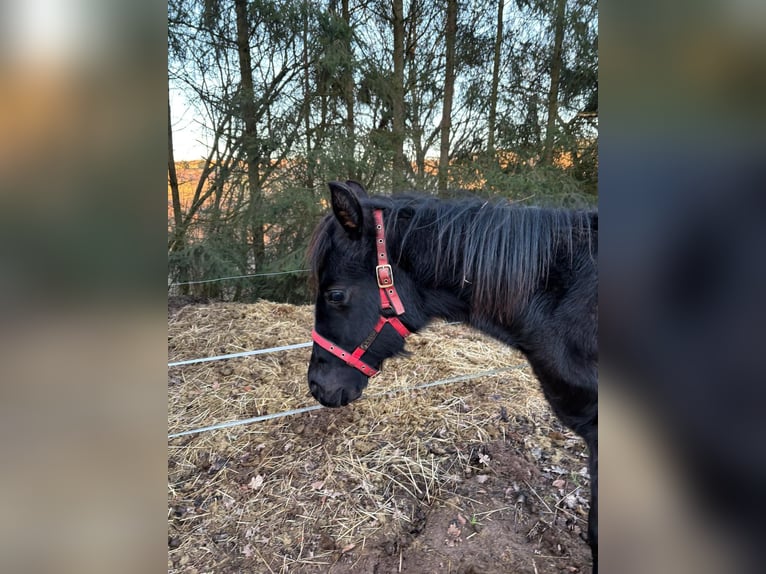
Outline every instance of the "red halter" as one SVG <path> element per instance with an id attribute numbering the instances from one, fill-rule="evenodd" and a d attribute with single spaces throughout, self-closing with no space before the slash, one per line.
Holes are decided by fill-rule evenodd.
<path id="1" fill-rule="evenodd" d="M 388 260 L 382 210 L 376 208 L 374 215 L 376 230 L 376 241 L 377 259 L 376 274 L 381 303 L 381 311 L 392 310 L 396 315 L 389 317 L 381 314 L 377 324 L 368 336 L 351 354 L 318 334 L 316 330 L 312 330 L 312 339 L 318 345 L 369 377 L 376 376 L 380 372 L 361 360 L 362 355 L 366 352 L 386 324 L 390 324 L 404 339 L 411 333 L 398 317 L 406 312 L 394 286 L 392 270 Z"/>

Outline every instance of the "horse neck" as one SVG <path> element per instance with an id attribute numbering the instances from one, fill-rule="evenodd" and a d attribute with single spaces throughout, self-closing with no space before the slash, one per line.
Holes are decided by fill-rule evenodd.
<path id="1" fill-rule="evenodd" d="M 575 258 L 591 250 L 595 236 L 591 234 L 590 215 L 566 210 L 494 207 L 472 202 L 459 209 L 440 209 L 437 204 L 418 210 L 414 218 L 398 217 L 394 231 L 395 257 L 412 278 L 423 297 L 428 313 L 453 318 L 449 313 L 487 316 L 506 325 L 514 322 L 533 294 L 545 287 L 552 266 L 558 261 L 565 276 L 570 276 Z"/>
<path id="2" fill-rule="evenodd" d="M 396 223 L 395 239 L 392 243 L 393 248 L 392 259 L 407 272 L 422 301 L 422 310 L 429 318 L 442 317 L 451 320 L 463 320 L 469 315 L 472 289 L 471 282 L 467 280 L 463 272 L 465 242 L 464 237 L 445 237 L 445 230 L 436 224 L 437 214 L 435 210 L 420 211 L 416 220 L 399 219 Z"/>

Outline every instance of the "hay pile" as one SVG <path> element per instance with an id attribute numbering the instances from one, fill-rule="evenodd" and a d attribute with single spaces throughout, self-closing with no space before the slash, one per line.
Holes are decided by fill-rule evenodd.
<path id="1" fill-rule="evenodd" d="M 557 426 L 522 355 L 462 325 L 437 324 L 407 340 L 413 358 L 389 360 L 360 400 L 342 409 L 324 409 L 264 422 L 176 438 L 169 441 L 169 572 L 268 572 L 325 571 L 342 558 L 363 552 L 369 541 L 395 537 L 417 524 L 424 507 L 447 498 L 459 484 L 492 468 L 481 452 L 483 444 L 506 440 L 510 421 L 528 430 L 519 440 L 533 453 L 551 446 L 547 464 L 584 464 L 578 439 Z M 306 376 L 310 347 L 264 355 L 171 368 L 168 377 L 168 434 L 222 422 L 274 413 L 316 404 L 308 392 Z M 169 362 L 310 341 L 313 308 L 261 302 L 254 304 L 221 303 L 183 307 L 169 314 L 168 347 Z M 479 379 L 414 391 L 410 387 L 444 378 L 511 366 L 512 370 Z"/>

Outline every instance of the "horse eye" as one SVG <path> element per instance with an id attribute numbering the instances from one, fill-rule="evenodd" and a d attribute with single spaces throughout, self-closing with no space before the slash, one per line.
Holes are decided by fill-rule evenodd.
<path id="1" fill-rule="evenodd" d="M 345 301 L 345 292 L 341 290 L 332 290 L 327 293 L 326 297 L 329 302 L 334 303 L 341 303 Z"/>

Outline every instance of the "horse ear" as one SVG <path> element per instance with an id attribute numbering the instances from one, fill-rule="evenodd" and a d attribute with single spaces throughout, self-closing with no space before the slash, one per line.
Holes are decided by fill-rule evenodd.
<path id="1" fill-rule="evenodd" d="M 363 212 L 358 198 L 352 190 L 344 183 L 335 181 L 328 183 L 331 193 L 331 202 L 334 214 L 338 221 L 352 239 L 358 239 L 361 237 L 363 218 Z"/>
<path id="2" fill-rule="evenodd" d="M 346 183 L 347 187 L 353 191 L 359 199 L 368 197 L 367 193 L 362 184 L 356 181 L 352 180 L 347 180 Z"/>

